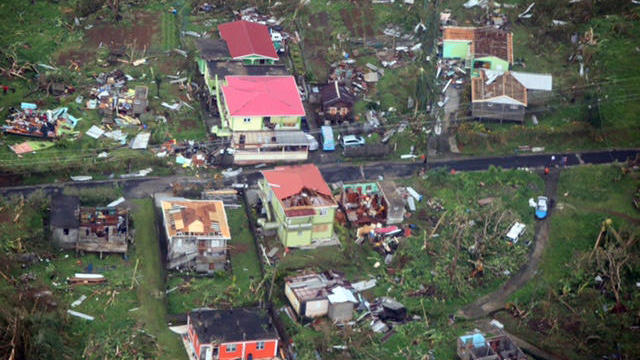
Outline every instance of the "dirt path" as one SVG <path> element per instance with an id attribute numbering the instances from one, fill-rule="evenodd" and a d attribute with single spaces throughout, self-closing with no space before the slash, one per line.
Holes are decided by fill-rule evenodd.
<path id="1" fill-rule="evenodd" d="M 539 264 L 548 241 L 550 217 L 554 210 L 550 209 L 549 217 L 537 223 L 535 227 L 535 247 L 531 253 L 528 263 L 515 275 L 511 278 L 498 290 L 482 297 L 458 311 L 457 316 L 468 319 L 475 319 L 487 316 L 491 313 L 504 308 L 507 300 L 511 294 L 525 285 L 537 272 Z M 560 170 L 555 170 L 545 177 L 545 195 L 551 199 L 555 199 Z"/>

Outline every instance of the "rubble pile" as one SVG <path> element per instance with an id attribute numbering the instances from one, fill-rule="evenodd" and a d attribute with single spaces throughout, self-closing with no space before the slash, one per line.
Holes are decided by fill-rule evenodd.
<path id="1" fill-rule="evenodd" d="M 21 110 L 12 108 L 6 121 L 7 125 L 3 125 L 2 129 L 4 133 L 46 139 L 56 139 L 65 132 L 72 133 L 79 119 L 76 118 L 69 114 L 67 108 L 59 108 L 52 110 L 38 110 L 37 105 L 29 103 L 21 103 Z"/>

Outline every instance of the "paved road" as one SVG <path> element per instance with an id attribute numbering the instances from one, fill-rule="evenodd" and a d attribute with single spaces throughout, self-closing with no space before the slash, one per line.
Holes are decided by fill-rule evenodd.
<path id="1" fill-rule="evenodd" d="M 123 187 L 125 196 L 132 198 L 143 197 L 154 192 L 165 191 L 169 189 L 171 183 L 182 182 L 206 183 L 207 180 L 190 177 L 173 176 L 169 177 L 156 177 L 129 179 L 120 179 L 84 182 L 80 183 L 74 182 L 0 188 L 0 193 L 4 196 L 17 193 L 27 194 L 40 188 L 49 193 L 59 191 L 65 186 L 70 186 L 84 188 L 113 183 L 117 183 Z M 329 183 L 341 181 L 345 182 L 366 179 L 377 179 L 381 176 L 388 178 L 402 178 L 414 175 L 422 168 L 423 164 L 419 162 L 378 162 L 361 165 L 355 165 L 348 163 L 317 164 L 325 179 Z M 517 155 L 510 156 L 451 160 L 430 162 L 428 166 L 432 169 L 437 168 L 454 169 L 458 171 L 472 171 L 488 169 L 491 165 L 504 168 L 539 168 L 551 165 L 551 155 L 547 154 L 539 155 Z M 560 165 L 560 160 L 563 156 L 567 156 L 567 165 L 572 166 L 584 164 L 597 164 L 610 163 L 616 161 L 623 162 L 640 154 L 640 149 L 633 150 L 621 150 L 578 153 L 555 154 L 556 158 L 556 165 Z M 243 182 L 254 185 L 261 176 L 260 171 L 248 166 L 238 179 L 229 179 L 224 183 L 228 185 L 234 182 Z"/>

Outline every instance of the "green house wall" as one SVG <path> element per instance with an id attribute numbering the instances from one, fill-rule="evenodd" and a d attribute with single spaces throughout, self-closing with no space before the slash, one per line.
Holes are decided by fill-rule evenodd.
<path id="1" fill-rule="evenodd" d="M 264 178 L 258 183 L 273 212 L 270 220 L 278 223 L 277 236 L 285 247 L 299 247 L 311 245 L 313 240 L 319 240 L 328 239 L 333 236 L 333 222 L 337 205 L 328 207 L 316 208 L 316 215 L 309 216 L 287 217 L 281 203 Z M 321 212 L 326 213 L 321 216 Z"/>

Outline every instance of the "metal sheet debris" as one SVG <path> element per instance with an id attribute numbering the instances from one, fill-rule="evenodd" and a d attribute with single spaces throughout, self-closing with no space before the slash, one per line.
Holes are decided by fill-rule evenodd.
<path id="1" fill-rule="evenodd" d="M 92 316 L 82 313 L 74 311 L 69 309 L 68 311 L 67 309 L 67 313 L 73 316 L 81 318 L 89 321 L 93 321 L 95 318 Z"/>
<path id="2" fill-rule="evenodd" d="M 125 202 L 125 198 L 123 197 L 121 197 L 108 204 L 107 205 L 106 207 L 110 208 L 115 207 Z"/>
<path id="3" fill-rule="evenodd" d="M 78 306 L 87 299 L 87 297 L 86 295 L 82 295 L 81 297 L 70 304 L 71 307 L 76 307 Z"/>
<path id="4" fill-rule="evenodd" d="M 104 130 L 95 125 L 91 125 L 93 126 L 85 133 L 90 137 L 97 139 L 102 136 L 105 132 Z"/>
<path id="5" fill-rule="evenodd" d="M 149 141 L 151 133 L 149 132 L 145 132 L 147 133 L 141 133 L 137 134 L 133 141 L 131 145 L 131 149 L 146 149 L 148 146 Z"/>
<path id="6" fill-rule="evenodd" d="M 93 179 L 93 177 L 91 176 L 71 176 L 70 178 L 74 181 L 88 181 Z"/>

